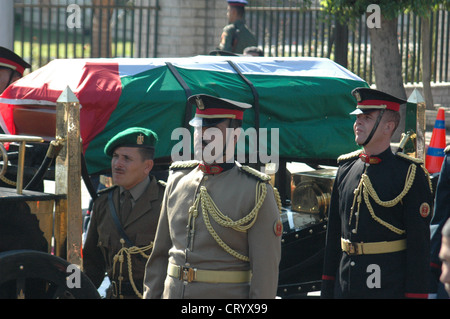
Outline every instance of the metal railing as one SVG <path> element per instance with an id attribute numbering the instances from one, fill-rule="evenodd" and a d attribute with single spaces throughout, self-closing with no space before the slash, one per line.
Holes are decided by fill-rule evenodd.
<path id="1" fill-rule="evenodd" d="M 159 1 L 153 1 L 154 6 L 141 4 L 141 2 L 122 0 L 83 0 L 82 4 L 77 4 L 74 11 L 68 10 L 70 0 L 24 0 L 15 4 L 15 52 L 22 56 L 36 69 L 55 58 L 98 57 L 157 57 L 158 41 L 158 21 Z M 247 9 L 247 23 L 257 36 L 260 46 L 267 56 L 303 56 L 326 57 L 336 61 L 336 23 L 334 17 L 326 14 L 321 8 L 306 8 L 302 6 L 303 0 L 261 0 L 251 1 Z M 398 18 L 398 37 L 401 56 L 404 82 L 422 82 L 422 49 L 421 18 L 411 14 L 404 14 Z M 432 76 L 431 82 L 450 82 L 449 62 L 450 22 L 449 11 L 441 11 L 433 12 L 431 19 Z M 362 16 L 353 28 L 348 29 L 347 61 L 343 65 L 369 83 L 375 83 L 371 60 L 371 45 L 366 24 L 366 17 Z M 76 23 L 79 16 L 79 26 L 69 27 L 68 23 Z M 151 40 L 150 33 L 155 35 Z"/>
<path id="2" fill-rule="evenodd" d="M 130 1 L 116 0 L 88 0 L 78 1 L 75 5 L 72 1 L 32 0 L 27 0 L 14 3 L 15 26 L 14 31 L 14 51 L 28 61 L 32 66 L 32 70 L 36 69 L 56 58 L 126 57 L 156 57 L 156 36 L 154 42 L 151 46 L 149 40 L 140 35 L 145 34 L 150 34 L 150 29 L 159 27 L 157 22 L 159 6 L 157 0 L 154 6 L 141 4 L 137 5 Z M 158 33 L 152 30 L 154 34 Z"/>
<path id="3" fill-rule="evenodd" d="M 260 46 L 267 56 L 302 56 L 325 57 L 335 60 L 336 22 L 335 17 L 328 15 L 320 7 L 312 8 L 304 8 L 302 0 L 262 0 L 251 2 L 246 11 L 246 21 L 257 37 Z M 422 81 L 422 40 L 421 27 L 422 19 L 415 14 L 403 14 L 398 19 L 398 35 L 399 47 L 402 60 L 404 83 L 416 83 Z M 431 26 L 432 70 L 431 82 L 448 82 L 450 78 L 449 66 L 450 16 L 448 11 L 441 10 L 432 13 L 430 22 Z M 365 15 L 363 15 L 354 26 L 348 29 L 348 51 L 346 67 L 369 83 L 375 83 L 371 60 L 371 44 Z"/>

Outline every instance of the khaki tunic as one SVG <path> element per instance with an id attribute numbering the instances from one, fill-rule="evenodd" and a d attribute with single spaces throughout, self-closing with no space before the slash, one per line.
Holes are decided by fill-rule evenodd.
<path id="1" fill-rule="evenodd" d="M 83 250 L 83 270 L 98 289 L 103 280 L 106 272 L 111 281 L 116 281 L 119 274 L 119 263 L 116 264 L 115 277 L 113 279 L 113 259 L 122 247 L 120 234 L 116 227 L 112 218 L 108 202 L 108 193 L 113 192 L 113 201 L 118 215 L 119 213 L 119 187 L 115 186 L 102 192 L 99 198 L 95 201 L 85 244 Z M 138 247 L 144 247 L 150 244 L 154 239 L 164 191 L 164 187 L 152 177 L 150 183 L 145 191 L 137 200 L 130 214 L 126 219 L 122 226 L 129 239 Z M 134 283 L 138 289 L 142 291 L 142 286 L 144 275 L 145 266 L 147 259 L 139 254 L 134 254 L 132 257 L 132 271 Z M 129 284 L 129 276 L 127 262 L 127 255 L 124 255 L 124 260 L 122 273 L 125 282 Z M 148 256 L 150 251 L 144 252 Z"/>
<path id="2" fill-rule="evenodd" d="M 219 245 L 206 228 L 200 204 L 198 210 L 198 215 L 194 223 L 194 233 L 192 242 L 187 235 L 189 209 L 193 204 L 201 186 L 205 186 L 208 193 L 220 211 L 235 221 L 247 215 L 255 206 L 256 185 L 261 180 L 236 166 L 219 174 L 213 175 L 206 175 L 197 167 L 186 169 L 174 169 L 170 173 L 163 203 L 153 251 L 147 264 L 144 282 L 144 298 L 275 298 L 278 281 L 278 269 L 281 252 L 281 237 L 275 233 L 274 226 L 280 221 L 280 211 L 271 186 L 267 182 L 263 182 L 267 187 L 267 193 L 253 226 L 246 232 L 241 232 L 219 225 L 209 216 L 210 223 L 221 239 L 235 251 L 250 258 L 250 262 L 240 260 L 228 253 Z M 253 275 L 250 283 L 223 283 L 185 282 L 167 274 L 168 263 L 181 266 L 188 266 L 202 270 L 239 271 L 251 270 Z"/>

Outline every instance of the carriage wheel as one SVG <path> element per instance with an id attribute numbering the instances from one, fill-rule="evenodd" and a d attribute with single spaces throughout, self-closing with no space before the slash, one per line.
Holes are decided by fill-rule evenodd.
<path id="1" fill-rule="evenodd" d="M 16 299 L 95 299 L 100 298 L 98 291 L 89 279 L 82 271 L 74 270 L 73 266 L 65 260 L 59 257 L 42 252 L 30 250 L 17 250 L 0 253 L 0 298 Z"/>

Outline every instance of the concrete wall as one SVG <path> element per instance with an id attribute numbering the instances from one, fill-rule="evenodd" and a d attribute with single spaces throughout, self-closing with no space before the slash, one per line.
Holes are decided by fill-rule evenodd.
<path id="1" fill-rule="evenodd" d="M 432 83 L 431 86 L 432 88 L 433 102 L 436 108 L 441 107 L 446 107 L 450 109 L 450 83 L 446 82 L 442 83 Z M 423 85 L 420 83 L 416 84 L 405 84 L 405 88 L 408 98 L 416 87 L 424 97 L 423 90 Z"/>
<path id="2" fill-rule="evenodd" d="M 182 57 L 193 56 L 201 54 L 207 54 L 219 44 L 222 28 L 227 24 L 226 12 L 227 4 L 226 0 L 161 0 L 159 3 L 160 9 L 158 13 L 157 44 L 157 57 Z M 150 52 L 154 52 L 154 43 L 155 39 L 154 28 L 155 19 L 152 18 L 151 25 L 151 34 L 141 39 L 144 49 L 148 40 L 149 42 Z M 156 0 L 139 0 L 143 5 L 156 5 Z"/>

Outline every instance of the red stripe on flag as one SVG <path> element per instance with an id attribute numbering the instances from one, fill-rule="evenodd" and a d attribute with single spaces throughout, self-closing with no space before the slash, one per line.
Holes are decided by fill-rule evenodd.
<path id="1" fill-rule="evenodd" d="M 68 84 L 81 103 L 80 118 L 81 137 L 83 141 L 83 151 L 86 151 L 90 141 L 104 129 L 112 113 L 116 107 L 122 92 L 122 85 L 119 75 L 119 67 L 117 62 L 90 62 L 80 59 L 72 60 L 55 60 L 12 84 L 0 96 L 7 99 L 48 101 L 55 103 Z M 17 134 L 17 129 L 15 125 L 13 111 L 16 105 L 0 103 L 0 113 L 9 134 Z M 48 125 L 55 125 L 53 122 Z"/>

